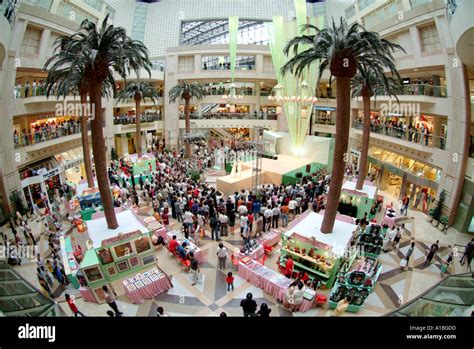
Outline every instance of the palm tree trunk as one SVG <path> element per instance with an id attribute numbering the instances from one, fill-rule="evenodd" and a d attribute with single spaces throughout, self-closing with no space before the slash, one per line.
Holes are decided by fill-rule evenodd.
<path id="1" fill-rule="evenodd" d="M 103 124 L 102 105 L 101 107 L 102 83 L 96 83 L 91 86 L 90 91 L 91 107 L 94 108 L 94 117 L 91 122 L 91 130 L 93 142 L 93 151 L 97 180 L 108 229 L 116 229 L 118 226 L 117 220 L 114 209 L 107 169 L 107 165 L 106 148 L 102 124 Z"/>
<path id="2" fill-rule="evenodd" d="M 339 201 L 344 178 L 345 158 L 347 158 L 343 155 L 347 153 L 350 125 L 350 77 L 337 77 L 336 82 L 337 86 L 336 99 L 337 104 L 336 115 L 336 139 L 333 160 L 333 164 L 326 207 L 321 227 L 321 233 L 332 233 L 338 209 Z"/>
<path id="3" fill-rule="evenodd" d="M 136 139 L 137 153 L 138 159 L 141 158 L 141 125 L 140 106 L 140 97 L 135 97 L 136 111 Z"/>
<path id="4" fill-rule="evenodd" d="M 359 169 L 356 187 L 357 190 L 362 190 L 365 179 L 367 174 L 368 160 L 368 153 L 370 134 L 370 94 L 366 93 L 362 93 L 363 101 L 364 114 L 363 123 L 362 146 L 360 158 Z"/>
<path id="5" fill-rule="evenodd" d="M 82 108 L 81 123 L 81 136 L 82 140 L 83 156 L 87 181 L 89 189 L 94 187 L 94 179 L 92 169 L 92 165 L 90 153 L 88 134 L 88 119 L 87 96 L 87 92 L 80 94 L 81 105 L 83 109 Z"/>
<path id="6" fill-rule="evenodd" d="M 185 131 L 188 135 L 191 131 L 190 122 L 190 98 L 185 98 Z M 186 154 L 187 158 L 190 158 L 192 154 L 191 151 L 191 145 L 188 141 L 188 143 L 186 143 Z"/>

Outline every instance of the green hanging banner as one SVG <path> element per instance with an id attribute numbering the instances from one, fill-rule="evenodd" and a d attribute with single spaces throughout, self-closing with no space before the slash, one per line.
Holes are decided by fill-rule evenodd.
<path id="1" fill-rule="evenodd" d="M 296 16 L 296 21 L 285 22 L 281 16 L 273 17 L 272 25 L 267 26 L 270 36 L 270 49 L 273 63 L 278 82 L 274 90 L 275 99 L 282 107 L 288 123 L 289 132 L 295 154 L 300 153 L 304 144 L 309 127 L 313 104 L 315 102 L 316 90 L 317 73 L 319 62 L 315 62 L 304 69 L 300 76 L 296 76 L 289 72 L 283 76 L 281 73 L 281 67 L 290 59 L 294 56 L 294 52 L 290 51 L 288 57 L 283 53 L 283 49 L 287 42 L 296 36 L 316 34 L 311 30 L 301 31 L 304 24 L 310 23 L 321 28 L 324 22 L 322 17 L 315 18 L 307 16 L 305 0 L 294 0 Z M 310 47 L 309 45 L 302 45 L 297 52 L 302 52 Z"/>
<path id="2" fill-rule="evenodd" d="M 229 39 L 230 59 L 230 63 L 231 77 L 232 81 L 234 80 L 235 66 L 236 62 L 237 46 L 237 37 L 239 18 L 238 16 L 230 16 L 229 19 Z"/>

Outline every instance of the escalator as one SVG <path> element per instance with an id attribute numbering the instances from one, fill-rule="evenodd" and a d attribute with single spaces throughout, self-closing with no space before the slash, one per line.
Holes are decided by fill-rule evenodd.
<path id="1" fill-rule="evenodd" d="M 55 316 L 65 316 L 65 314 L 54 300 L 46 296 L 23 278 L 11 267 L 3 261 L 0 261 L 0 312 L 4 316 L 24 316 L 28 317 Z"/>
<path id="2" fill-rule="evenodd" d="M 220 104 L 215 103 L 214 104 L 210 104 L 203 107 L 201 111 L 201 117 L 202 119 L 205 115 L 210 113 L 213 109 L 219 105 Z"/>
<path id="3" fill-rule="evenodd" d="M 224 129 L 220 128 L 214 128 L 210 129 L 211 136 L 212 136 L 223 139 L 229 139 L 234 138 L 233 135 Z"/>

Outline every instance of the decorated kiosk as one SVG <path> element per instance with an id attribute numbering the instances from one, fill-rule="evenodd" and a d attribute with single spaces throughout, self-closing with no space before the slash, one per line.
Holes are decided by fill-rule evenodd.
<path id="1" fill-rule="evenodd" d="M 293 262 L 293 271 L 299 272 L 304 270 L 311 280 L 318 279 L 323 287 L 328 288 L 332 288 L 339 270 L 342 264 L 351 264 L 355 257 L 348 253 L 352 236 L 354 225 L 343 221 L 336 220 L 334 226 L 334 230 L 332 234 L 321 234 L 320 227 L 323 219 L 322 215 L 312 212 L 311 211 L 289 229 L 282 237 L 282 244 L 281 255 L 278 261 L 279 270 L 284 272 L 287 261 L 291 255 Z"/>
<path id="2" fill-rule="evenodd" d="M 362 308 L 365 301 L 372 291 L 383 267 L 375 258 L 369 257 L 364 257 L 363 259 L 357 260 L 349 271 L 340 273 L 331 292 L 329 299 L 329 304 L 331 309 L 336 309 L 338 302 L 347 296 L 351 296 L 351 301 L 347 311 L 352 312 L 357 312 Z"/>
<path id="3" fill-rule="evenodd" d="M 89 235 L 88 248 L 80 265 L 80 292 L 85 300 L 100 303 L 105 302 L 102 288 L 105 284 L 110 287 L 110 283 L 121 279 L 128 278 L 122 281 L 125 292 L 134 303 L 140 303 L 145 298 L 150 298 L 172 287 L 170 280 L 156 265 L 156 260 L 149 230 L 145 226 L 143 220 L 131 210 L 126 210 L 116 213 L 119 226 L 116 230 L 107 229 L 105 217 L 99 217 L 87 222 L 88 227 L 87 234 Z M 157 270 L 155 277 L 151 278 L 150 269 Z M 149 275 L 143 276 L 147 271 Z"/>
<path id="4" fill-rule="evenodd" d="M 347 181 L 343 184 L 338 211 L 340 214 L 350 216 L 356 218 L 363 218 L 366 212 L 368 216 L 374 204 L 378 206 L 380 198 L 377 194 L 377 187 L 371 185 L 366 181 L 363 186 L 363 190 L 356 190 L 356 183 L 352 181 Z"/>

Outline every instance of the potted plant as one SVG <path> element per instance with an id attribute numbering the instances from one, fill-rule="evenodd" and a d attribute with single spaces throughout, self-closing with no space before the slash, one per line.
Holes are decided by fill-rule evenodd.
<path id="1" fill-rule="evenodd" d="M 427 221 L 430 222 L 432 222 L 433 218 L 433 215 L 432 217 L 434 210 L 433 208 L 430 208 L 428 211 L 427 217 Z"/>
<path id="2" fill-rule="evenodd" d="M 443 231 L 448 223 L 448 216 L 444 215 L 442 215 L 439 221 L 438 229 L 441 231 Z"/>
<path id="3" fill-rule="evenodd" d="M 442 190 L 440 194 L 440 196 L 437 205 L 434 209 L 432 213 L 433 221 L 432 220 L 432 224 L 435 228 L 437 226 L 441 217 L 442 212 L 442 208 L 446 195 L 446 194 L 445 190 Z"/>

